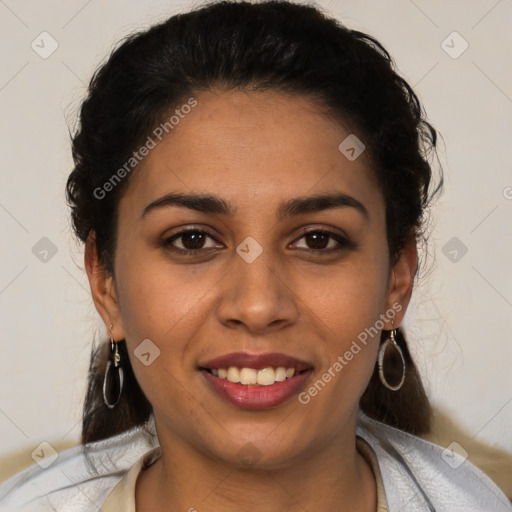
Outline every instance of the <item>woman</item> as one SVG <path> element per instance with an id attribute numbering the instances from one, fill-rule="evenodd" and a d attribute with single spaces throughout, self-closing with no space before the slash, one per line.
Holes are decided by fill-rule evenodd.
<path id="1" fill-rule="evenodd" d="M 501 490 L 466 460 L 415 436 L 429 432 L 430 406 L 400 327 L 409 303 L 418 266 L 417 245 L 422 238 L 424 215 L 443 182 L 434 183 L 428 153 L 435 154 L 437 132 L 424 118 L 418 98 L 395 70 L 387 51 L 371 36 L 348 29 L 313 8 L 284 2 L 240 3 L 219 2 L 170 19 L 126 40 L 93 77 L 73 142 L 74 167 L 66 188 L 76 235 L 85 243 L 85 263 L 94 303 L 107 328 L 109 341 L 93 350 L 83 422 L 82 446 L 63 452 L 49 469 L 29 468 L 0 486 L 1 510 L 157 511 L 306 510 L 313 511 L 512 510 Z"/>

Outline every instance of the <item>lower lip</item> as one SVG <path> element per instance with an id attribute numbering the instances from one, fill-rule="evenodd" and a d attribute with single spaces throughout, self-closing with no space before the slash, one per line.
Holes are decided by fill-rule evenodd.
<path id="1" fill-rule="evenodd" d="M 217 377 L 205 370 L 201 370 L 201 374 L 205 377 L 210 386 L 222 397 L 237 407 L 244 409 L 264 409 L 276 407 L 283 403 L 299 392 L 304 385 L 305 381 L 313 371 L 309 369 L 298 375 L 284 381 L 275 383 L 269 386 L 253 385 L 245 385 L 231 382 L 226 379 L 222 379 Z"/>

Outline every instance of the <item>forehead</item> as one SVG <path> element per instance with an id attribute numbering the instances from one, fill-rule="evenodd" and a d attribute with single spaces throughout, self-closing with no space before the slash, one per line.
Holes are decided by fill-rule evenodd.
<path id="1" fill-rule="evenodd" d="M 193 96 L 198 104 L 188 113 L 175 118 L 173 128 L 149 152 L 136 169 L 122 201 L 132 211 L 141 212 L 146 204 L 169 192 L 207 192 L 240 203 L 249 208 L 262 202 L 268 205 L 272 198 L 279 201 L 292 196 L 330 192 L 334 189 L 377 204 L 382 201 L 368 156 L 365 152 L 351 162 L 338 147 L 351 134 L 350 130 L 327 117 L 315 103 L 305 97 L 285 95 L 275 92 L 206 91 Z"/>

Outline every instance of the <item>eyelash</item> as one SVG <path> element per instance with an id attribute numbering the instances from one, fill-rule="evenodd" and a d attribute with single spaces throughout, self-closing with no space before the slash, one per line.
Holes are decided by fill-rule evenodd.
<path id="1" fill-rule="evenodd" d="M 341 235 L 324 229 L 317 228 L 302 233 L 302 234 L 296 241 L 300 240 L 308 235 L 315 234 L 321 234 L 333 239 L 340 245 L 336 248 L 324 249 L 298 249 L 311 252 L 317 256 L 339 252 L 343 250 L 350 250 L 356 248 L 356 244 Z M 203 234 L 217 242 L 217 240 L 207 231 L 194 228 L 183 230 L 162 241 L 162 245 L 167 249 L 178 254 L 186 256 L 200 256 L 200 252 L 214 248 L 187 250 L 174 247 L 171 244 L 186 234 L 191 233 L 196 233 Z"/>

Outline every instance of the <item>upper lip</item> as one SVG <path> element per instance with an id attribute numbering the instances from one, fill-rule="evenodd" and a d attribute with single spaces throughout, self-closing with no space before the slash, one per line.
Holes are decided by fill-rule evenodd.
<path id="1" fill-rule="evenodd" d="M 233 352 L 199 363 L 199 368 L 210 369 L 228 368 L 231 367 L 261 369 L 268 367 L 278 368 L 277 367 L 293 368 L 298 372 L 312 368 L 312 365 L 304 361 L 298 359 L 292 356 L 281 353 L 271 352 L 256 354 L 252 354 L 245 352 Z"/>

